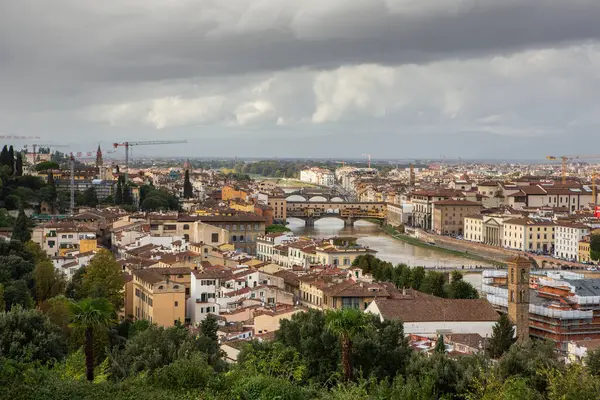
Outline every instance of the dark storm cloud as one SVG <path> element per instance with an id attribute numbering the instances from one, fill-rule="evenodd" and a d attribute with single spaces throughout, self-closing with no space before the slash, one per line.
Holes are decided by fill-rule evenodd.
<path id="1" fill-rule="evenodd" d="M 117 1 L 103 7 L 102 2 L 57 0 L 51 2 L 4 0 L 0 16 L 2 68 L 12 74 L 27 71 L 41 78 L 45 72 L 57 74 L 60 79 L 78 79 L 105 82 L 157 80 L 271 71 L 299 67 L 331 68 L 346 64 L 377 63 L 384 64 L 417 63 L 450 57 L 457 58 L 481 54 L 493 54 L 600 37 L 600 2 L 595 0 L 449 1 L 439 3 L 439 9 L 426 8 L 423 12 L 403 13 L 400 1 L 397 13 L 387 8 L 384 1 L 372 0 L 361 7 L 332 7 L 333 11 L 327 11 L 327 2 L 309 18 L 303 16 L 302 2 L 288 2 L 276 19 L 247 14 L 252 1 L 237 2 L 239 10 L 227 11 L 210 1 L 170 2 L 173 6 L 152 7 L 152 0 L 143 8 L 131 6 L 145 2 Z M 239 24 L 244 18 L 249 19 L 248 26 L 228 30 L 227 24 Z"/>
<path id="2" fill-rule="evenodd" d="M 92 137 L 161 138 L 172 134 L 190 138 L 205 134 L 214 154 L 231 145 L 233 137 L 250 152 L 300 151 L 309 153 L 312 145 L 302 139 L 326 134 L 331 141 L 353 136 L 355 140 L 339 144 L 340 153 L 354 152 L 366 133 L 379 137 L 380 153 L 389 153 L 417 131 L 443 145 L 448 133 L 454 133 L 452 146 L 468 144 L 476 131 L 482 148 L 509 149 L 495 144 L 506 134 L 527 136 L 526 143 L 536 143 L 538 131 L 550 135 L 576 128 L 578 137 L 594 139 L 586 129 L 599 125 L 597 101 L 600 27 L 600 0 L 181 0 L 0 0 L 0 133 L 52 135 L 69 141 Z M 288 138 L 252 144 L 254 136 L 276 138 Z M 530 54 L 526 50 L 549 50 Z M 376 146 L 370 138 L 365 145 Z M 155 129 L 171 129 L 170 134 Z"/>

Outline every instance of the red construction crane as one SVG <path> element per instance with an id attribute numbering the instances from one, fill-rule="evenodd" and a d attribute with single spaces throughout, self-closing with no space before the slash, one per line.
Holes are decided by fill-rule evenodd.
<path id="1" fill-rule="evenodd" d="M 156 140 L 154 141 L 128 141 L 120 143 L 113 143 L 114 148 L 116 149 L 120 146 L 125 147 L 125 165 L 126 169 L 125 174 L 125 182 L 128 182 L 129 168 L 129 146 L 150 145 L 163 145 L 172 144 L 187 143 L 187 140 Z"/>

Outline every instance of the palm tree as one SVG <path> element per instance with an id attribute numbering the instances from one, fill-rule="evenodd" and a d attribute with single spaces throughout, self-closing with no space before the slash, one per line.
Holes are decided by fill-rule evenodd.
<path id="1" fill-rule="evenodd" d="M 83 328 L 85 335 L 85 346 L 86 368 L 86 374 L 88 381 L 94 381 L 94 329 L 107 327 L 114 323 L 114 308 L 108 299 L 104 298 L 86 298 L 76 303 L 71 303 L 70 308 L 72 321 L 71 326 L 75 328 Z"/>
<path id="2" fill-rule="evenodd" d="M 357 309 L 351 308 L 345 308 L 341 310 L 329 311 L 326 317 L 326 329 L 331 333 L 339 337 L 341 342 L 342 352 L 342 363 L 344 378 L 347 382 L 352 379 L 352 367 L 351 360 L 352 340 L 357 334 L 371 329 L 372 324 L 370 315 L 364 313 Z"/>

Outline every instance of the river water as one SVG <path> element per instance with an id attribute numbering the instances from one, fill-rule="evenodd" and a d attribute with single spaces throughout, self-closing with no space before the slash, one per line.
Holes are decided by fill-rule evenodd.
<path id="1" fill-rule="evenodd" d="M 470 266 L 481 265 L 484 263 L 459 257 L 454 255 L 415 246 L 393 238 L 384 233 L 376 224 L 364 221 L 358 221 L 351 227 L 345 227 L 343 221 L 332 218 L 317 220 L 314 227 L 305 227 L 302 220 L 292 218 L 288 220 L 288 227 L 297 235 L 316 237 L 347 236 L 358 237 L 358 243 L 378 251 L 377 258 L 394 263 L 404 263 L 411 266 L 437 267 L 453 267 L 461 269 L 465 265 L 465 269 Z"/>

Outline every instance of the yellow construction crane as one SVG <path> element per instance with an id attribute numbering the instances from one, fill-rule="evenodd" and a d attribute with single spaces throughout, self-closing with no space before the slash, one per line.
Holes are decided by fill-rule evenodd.
<path id="1" fill-rule="evenodd" d="M 600 155 L 574 155 L 570 156 L 547 156 L 546 158 L 549 160 L 554 160 L 561 159 L 561 171 L 562 183 L 565 184 L 566 182 L 567 166 L 567 162 L 572 160 L 595 159 L 600 159 Z"/>

